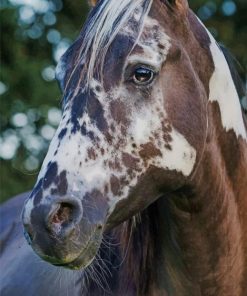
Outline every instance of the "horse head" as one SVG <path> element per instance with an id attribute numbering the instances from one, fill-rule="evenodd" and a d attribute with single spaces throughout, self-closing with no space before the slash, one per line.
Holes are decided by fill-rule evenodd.
<path id="1" fill-rule="evenodd" d="M 186 186 L 196 171 L 202 157 L 207 136 L 208 121 L 207 106 L 210 93 L 210 79 L 216 67 L 211 50 L 217 51 L 221 58 L 220 49 L 194 14 L 190 11 L 186 0 L 169 1 L 165 0 L 106 0 L 95 3 L 78 38 L 62 57 L 57 67 L 57 76 L 63 92 L 63 116 L 43 164 L 36 184 L 23 210 L 23 221 L 27 237 L 35 252 L 44 259 L 54 264 L 74 269 L 87 266 L 92 262 L 100 246 L 104 232 L 129 219 L 146 208 L 166 192 L 174 191 Z"/>

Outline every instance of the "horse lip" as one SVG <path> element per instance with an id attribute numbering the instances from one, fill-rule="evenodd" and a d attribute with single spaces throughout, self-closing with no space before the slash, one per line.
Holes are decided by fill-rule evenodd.
<path id="1" fill-rule="evenodd" d="M 90 237 L 83 249 L 81 253 L 74 259 L 72 261 L 64 263 L 58 263 L 52 262 L 53 265 L 58 267 L 62 267 L 75 270 L 79 269 L 84 268 L 84 269 L 91 264 L 94 259 L 96 255 L 102 240 L 102 226 L 98 225 L 93 233 Z M 91 251 L 92 254 L 90 254 L 89 258 L 85 260 L 85 252 L 86 254 Z"/>

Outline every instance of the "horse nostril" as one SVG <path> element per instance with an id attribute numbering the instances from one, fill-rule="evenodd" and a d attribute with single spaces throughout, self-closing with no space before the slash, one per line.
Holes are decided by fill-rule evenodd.
<path id="1" fill-rule="evenodd" d="M 73 205 L 70 204 L 65 202 L 62 202 L 59 206 L 57 210 L 54 214 L 51 220 L 51 223 L 58 223 L 62 224 L 65 223 L 69 223 L 73 221 L 73 217 L 72 219 L 73 213 Z"/>
<path id="2" fill-rule="evenodd" d="M 64 235 L 67 236 L 75 227 L 76 223 L 78 223 L 81 216 L 82 210 L 78 203 L 74 201 L 63 201 L 55 204 L 55 209 L 54 206 L 49 216 L 48 223 L 48 229 L 54 234 Z"/>

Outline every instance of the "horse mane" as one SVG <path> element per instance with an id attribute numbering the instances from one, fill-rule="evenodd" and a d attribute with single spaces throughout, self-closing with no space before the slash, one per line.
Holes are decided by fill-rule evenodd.
<path id="1" fill-rule="evenodd" d="M 153 273 L 152 265 L 154 265 L 155 255 L 155 237 L 158 238 L 158 227 L 157 222 L 153 213 L 156 207 L 156 202 L 151 205 L 141 213 L 125 222 L 119 234 L 120 236 L 120 244 L 124 261 L 124 268 L 122 269 L 121 276 L 123 280 L 119 288 L 121 292 L 127 294 L 134 290 L 136 295 L 146 295 L 150 284 L 156 276 Z"/>
<path id="2" fill-rule="evenodd" d="M 116 229 L 117 236 L 119 236 L 121 251 L 123 259 L 123 266 L 120 277 L 122 280 L 119 290 L 124 295 L 132 295 L 130 291 L 135 291 L 134 295 L 139 295 L 146 296 L 150 295 L 150 289 L 159 289 L 160 283 L 156 283 L 156 279 L 160 277 L 161 268 L 157 270 L 157 266 L 162 266 L 162 277 L 165 277 L 165 282 L 162 283 L 162 288 L 165 287 L 167 292 L 172 295 L 182 295 L 185 287 L 191 287 L 191 283 L 185 272 L 185 267 L 183 263 L 180 259 L 181 250 L 177 243 L 176 232 L 176 226 L 170 216 L 173 215 L 174 208 L 169 196 L 162 196 L 144 210 L 124 223 Z M 165 256 L 158 247 L 162 244 L 161 240 L 166 242 Z M 159 214 L 162 212 L 163 222 L 161 223 Z M 158 202 L 162 199 L 162 205 Z"/>
<path id="3" fill-rule="evenodd" d="M 229 49 L 228 49 L 223 45 L 221 44 L 219 45 L 224 55 L 230 70 L 232 78 L 238 94 L 242 108 L 245 114 L 247 114 L 247 93 L 244 79 L 246 79 L 243 68 L 232 54 Z"/>

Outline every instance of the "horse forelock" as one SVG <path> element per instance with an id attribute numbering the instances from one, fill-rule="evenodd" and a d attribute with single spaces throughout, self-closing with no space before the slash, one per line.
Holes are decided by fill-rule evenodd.
<path id="1" fill-rule="evenodd" d="M 64 91 L 71 89 L 70 82 L 75 79 L 76 83 L 75 88 L 80 87 L 82 83 L 84 88 L 88 88 L 97 71 L 98 79 L 102 80 L 102 71 L 107 51 L 115 38 L 122 28 L 124 28 L 131 17 L 134 17 L 137 32 L 137 36 L 133 37 L 137 41 L 142 31 L 143 23 L 145 16 L 147 16 L 154 0 L 139 0 L 135 1 L 129 0 L 124 0 L 120 2 L 113 0 L 106 1 L 100 1 L 96 7 L 91 12 L 78 39 L 65 53 L 60 60 L 56 69 L 56 77 Z M 81 46 L 77 46 L 79 42 Z M 79 74 L 77 71 L 79 67 Z M 131 38 L 130 34 L 128 37 Z"/>

